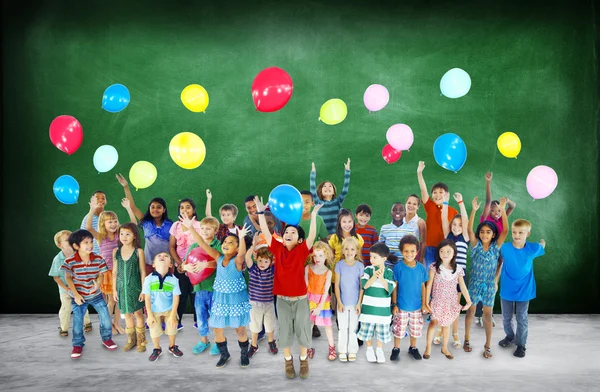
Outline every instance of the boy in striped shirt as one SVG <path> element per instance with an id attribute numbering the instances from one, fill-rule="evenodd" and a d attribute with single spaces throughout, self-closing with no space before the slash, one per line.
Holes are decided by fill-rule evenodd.
<path id="1" fill-rule="evenodd" d="M 390 250 L 385 244 L 380 242 L 373 245 L 370 250 L 371 266 L 365 267 L 361 282 L 361 299 L 357 306 L 362 310 L 359 319 L 361 326 L 357 335 L 358 339 L 365 341 L 367 346 L 367 362 L 385 363 L 385 357 L 382 344 L 391 341 L 390 326 L 392 316 L 391 309 L 391 297 L 396 285 L 391 268 L 384 266 L 387 258 L 396 259 L 395 255 L 390 255 Z M 377 337 L 377 349 L 375 353 L 372 344 L 373 337 Z"/>
<path id="2" fill-rule="evenodd" d="M 393 221 L 389 224 L 383 225 L 380 231 L 379 240 L 389 247 L 391 253 L 395 256 L 394 261 L 389 258 L 386 262 L 386 266 L 393 269 L 398 261 L 402 261 L 403 257 L 399 248 L 400 240 L 406 235 L 416 235 L 415 226 L 405 221 L 406 213 L 405 205 L 400 202 L 395 202 L 392 206 L 390 213 Z"/>
<path id="3" fill-rule="evenodd" d="M 78 230 L 69 235 L 68 242 L 76 252 L 73 256 L 67 258 L 61 268 L 65 273 L 66 282 L 73 296 L 72 302 L 73 320 L 73 347 L 71 358 L 76 359 L 80 358 L 85 340 L 83 328 L 83 319 L 89 305 L 93 306 L 99 317 L 101 338 L 105 347 L 110 350 L 115 350 L 117 346 L 112 339 L 112 325 L 108 308 L 100 289 L 105 272 L 108 271 L 106 264 L 102 257 L 93 253 L 93 235 L 88 230 Z"/>
<path id="4" fill-rule="evenodd" d="M 361 251 L 362 259 L 365 266 L 370 265 L 370 250 L 371 246 L 379 241 L 379 237 L 375 227 L 368 225 L 372 215 L 372 210 L 370 206 L 366 204 L 360 204 L 355 211 L 355 215 L 357 219 L 356 227 L 356 233 L 362 237 L 364 241 Z"/>

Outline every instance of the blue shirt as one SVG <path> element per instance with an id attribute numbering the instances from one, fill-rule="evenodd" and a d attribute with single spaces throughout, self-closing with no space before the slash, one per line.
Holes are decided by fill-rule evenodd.
<path id="1" fill-rule="evenodd" d="M 54 258 L 48 275 L 54 277 L 59 277 L 62 282 L 68 287 L 65 276 L 65 271 L 61 267 L 65 261 L 66 257 L 61 250 Z M 63 288 L 59 286 L 59 293 L 62 294 L 67 293 Z"/>
<path id="2" fill-rule="evenodd" d="M 537 243 L 526 242 L 525 246 L 521 249 L 516 249 L 512 243 L 506 243 L 502 245 L 501 252 L 504 260 L 501 272 L 500 292 L 500 296 L 503 300 L 522 302 L 531 300 L 536 297 L 536 287 L 533 269 L 533 262 L 534 258 L 544 255 L 545 251 L 541 244 Z"/>
<path id="3" fill-rule="evenodd" d="M 422 284 L 428 281 L 428 275 L 426 269 L 421 263 L 417 262 L 414 267 L 409 267 L 403 262 L 398 262 L 394 268 L 394 279 L 397 283 L 398 286 L 397 299 L 399 309 L 408 312 L 412 312 L 422 308 Z"/>
<path id="4" fill-rule="evenodd" d="M 354 306 L 358 303 L 360 291 L 360 280 L 364 272 L 364 265 L 357 260 L 353 266 L 348 266 L 344 260 L 340 260 L 335 266 L 335 273 L 340 273 L 340 280 L 338 283 L 340 286 L 341 301 L 344 306 Z"/>
<path id="5" fill-rule="evenodd" d="M 145 263 L 152 266 L 152 261 L 156 254 L 163 252 L 169 253 L 170 230 L 173 222 L 169 220 L 165 220 L 160 227 L 157 227 L 155 220 L 148 221 L 141 221 L 139 224 L 142 228 L 144 232 L 145 242 L 144 252 L 145 258 Z"/>
<path id="6" fill-rule="evenodd" d="M 181 295 L 178 279 L 168 272 L 164 277 L 155 271 L 153 273 L 145 278 L 142 293 L 151 295 L 151 308 L 152 312 L 166 312 L 172 309 L 173 303 L 174 295 Z"/>

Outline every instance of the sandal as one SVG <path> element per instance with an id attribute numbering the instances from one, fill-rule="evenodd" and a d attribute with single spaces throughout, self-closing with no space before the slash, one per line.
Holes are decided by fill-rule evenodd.
<path id="1" fill-rule="evenodd" d="M 454 333 L 452 334 L 454 342 L 453 344 L 455 348 L 459 348 L 463 345 L 462 344 L 460 340 L 459 335 L 458 333 Z"/>
<path id="2" fill-rule="evenodd" d="M 84 332 L 88 332 L 92 331 L 92 323 L 87 323 L 89 324 L 85 324 L 84 328 Z"/>
<path id="3" fill-rule="evenodd" d="M 68 332 L 69 331 L 65 330 L 60 329 L 59 334 L 62 337 L 66 337 L 68 336 Z"/>
<path id="4" fill-rule="evenodd" d="M 442 339 L 442 333 L 440 329 L 433 340 L 433 344 L 438 345 L 441 343 Z"/>
<path id="5" fill-rule="evenodd" d="M 426 354 L 424 353 L 422 357 L 422 358 L 426 360 L 430 359 L 430 354 Z"/>
<path id="6" fill-rule="evenodd" d="M 446 358 L 452 360 L 450 359 L 454 359 L 454 356 L 450 353 L 446 354 L 442 351 L 441 351 L 442 353 Z"/>
<path id="7" fill-rule="evenodd" d="M 339 353 L 339 356 L 338 356 L 341 362 L 346 362 L 348 361 L 348 357 L 346 353 Z"/>
<path id="8" fill-rule="evenodd" d="M 492 357 L 491 348 L 486 346 L 484 346 L 484 350 L 483 354 L 484 358 L 490 358 Z"/>
<path id="9" fill-rule="evenodd" d="M 337 359 L 337 355 L 335 345 L 333 346 L 329 346 L 329 353 L 328 358 L 331 362 L 332 361 L 336 359 Z"/>
<path id="10" fill-rule="evenodd" d="M 348 361 L 352 362 L 356 361 L 356 354 L 349 354 L 348 357 Z"/>
<path id="11" fill-rule="evenodd" d="M 311 348 L 307 350 L 307 356 L 310 360 L 311 359 L 314 357 L 315 349 L 313 348 Z"/>
<path id="12" fill-rule="evenodd" d="M 463 350 L 466 352 L 471 352 L 472 350 L 472 348 L 469 341 L 467 340 L 465 340 L 463 346 Z"/>

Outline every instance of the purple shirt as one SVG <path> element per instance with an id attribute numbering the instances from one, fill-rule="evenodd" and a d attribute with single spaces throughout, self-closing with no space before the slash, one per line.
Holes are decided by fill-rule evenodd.
<path id="1" fill-rule="evenodd" d="M 249 284 L 248 288 L 250 300 L 258 302 L 273 302 L 273 290 L 274 272 L 273 265 L 269 266 L 266 270 L 260 270 L 256 264 L 254 264 L 248 269 L 249 275 Z"/>

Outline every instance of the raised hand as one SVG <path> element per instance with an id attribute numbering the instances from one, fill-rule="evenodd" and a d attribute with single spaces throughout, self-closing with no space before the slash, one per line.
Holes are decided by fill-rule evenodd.
<path id="1" fill-rule="evenodd" d="M 350 171 L 350 158 L 348 158 L 347 163 L 344 165 L 345 169 L 345 170 Z"/>
<path id="2" fill-rule="evenodd" d="M 456 202 L 459 203 L 462 201 L 463 201 L 463 197 L 461 193 L 456 192 L 453 196 Z"/>
<path id="3" fill-rule="evenodd" d="M 417 169 L 417 173 L 422 173 L 425 168 L 425 162 L 423 161 L 419 161 L 418 167 Z"/>
<path id="4" fill-rule="evenodd" d="M 239 231 L 239 237 L 242 241 L 244 239 L 242 238 L 246 236 L 250 229 L 250 228 L 246 223 Z"/>
<path id="5" fill-rule="evenodd" d="M 450 196 L 451 195 L 447 192 L 445 192 L 443 197 L 443 201 L 447 203 L 448 201 L 449 203 Z"/>
<path id="6" fill-rule="evenodd" d="M 491 172 L 487 172 L 485 175 L 486 182 L 487 181 L 489 182 L 492 181 L 493 173 Z"/>
<path id="7" fill-rule="evenodd" d="M 480 207 L 481 206 L 481 202 L 478 202 L 478 198 L 477 196 L 473 198 L 472 205 L 473 210 L 477 211 Z"/>
<path id="8" fill-rule="evenodd" d="M 261 196 L 260 200 L 258 196 L 255 196 L 254 201 L 256 205 L 257 211 L 258 212 L 264 212 L 265 208 L 263 201 Z"/>
<path id="9" fill-rule="evenodd" d="M 97 210 L 99 208 L 96 197 L 94 196 L 92 196 L 89 203 L 90 207 L 90 211 L 93 212 Z"/>
<path id="10" fill-rule="evenodd" d="M 499 205 L 502 210 L 505 209 L 506 205 L 509 201 L 510 200 L 506 197 L 501 197 L 500 200 L 500 205 Z"/>
<path id="11" fill-rule="evenodd" d="M 210 190 L 211 189 L 206 189 L 206 196 L 208 200 L 211 200 L 212 198 L 212 194 Z"/>
<path id="12" fill-rule="evenodd" d="M 316 204 L 311 213 L 312 216 L 316 216 L 319 210 L 322 208 L 323 204 L 318 204 L 317 206 Z"/>
<path id="13" fill-rule="evenodd" d="M 180 215 L 179 217 L 179 221 L 183 224 L 182 225 L 189 229 L 191 229 L 193 225 L 196 220 L 196 217 L 192 217 L 192 219 L 190 219 L 185 215 Z"/>
<path id="14" fill-rule="evenodd" d="M 542 247 L 545 248 L 546 244 L 546 243 L 544 239 L 540 239 L 540 240 L 539 242 Z"/>
<path id="15" fill-rule="evenodd" d="M 123 175 L 119 173 L 120 174 L 116 174 L 116 178 L 120 184 L 124 187 L 127 187 L 129 185 L 127 180 L 125 179 Z"/>
<path id="16" fill-rule="evenodd" d="M 316 172 L 316 170 L 314 162 L 312 162 L 312 167 L 311 171 L 314 172 Z"/>
<path id="17" fill-rule="evenodd" d="M 254 233 L 252 245 L 253 249 L 258 245 L 258 244 L 260 240 L 260 234 L 262 234 L 258 231 Z"/>
<path id="18" fill-rule="evenodd" d="M 131 207 L 130 200 L 126 198 L 123 198 L 121 202 L 121 205 L 127 210 L 131 209 Z"/>

